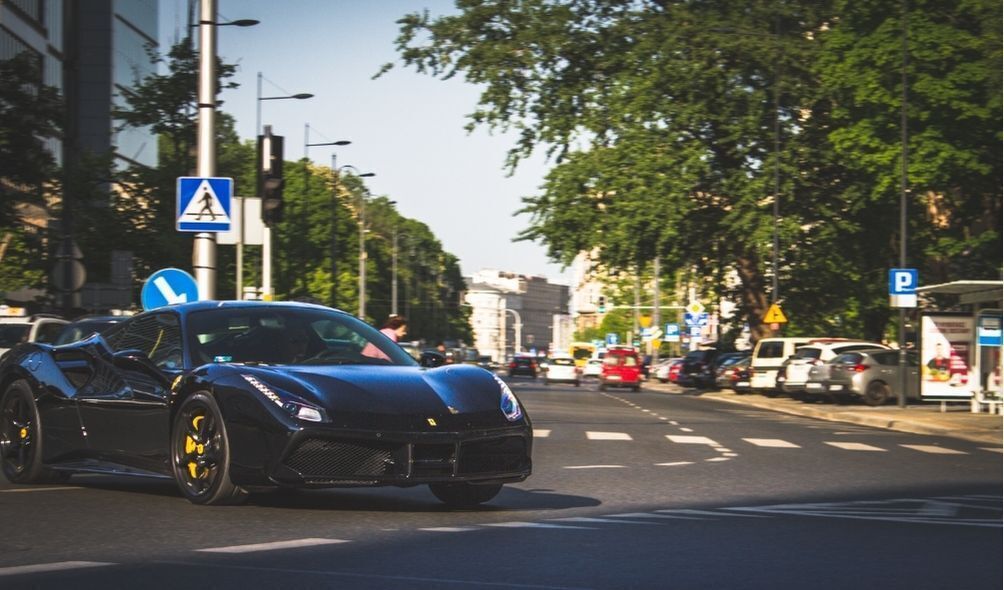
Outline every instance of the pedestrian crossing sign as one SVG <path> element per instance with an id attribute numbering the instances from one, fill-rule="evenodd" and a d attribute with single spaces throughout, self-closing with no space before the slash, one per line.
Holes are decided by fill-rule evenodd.
<path id="1" fill-rule="evenodd" d="M 231 211 L 233 188 L 232 178 L 196 177 L 178 177 L 177 182 L 177 208 L 176 225 L 179 232 L 228 232 L 231 228 Z"/>
<path id="2" fill-rule="evenodd" d="M 787 319 L 780 307 L 776 302 L 770 306 L 763 319 L 763 323 L 774 324 L 787 323 Z"/>

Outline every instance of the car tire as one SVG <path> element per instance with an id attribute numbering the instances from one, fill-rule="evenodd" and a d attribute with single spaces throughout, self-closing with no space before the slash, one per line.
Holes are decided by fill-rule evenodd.
<path id="1" fill-rule="evenodd" d="M 67 476 L 47 468 L 43 463 L 43 448 L 42 425 L 36 403 L 30 387 L 25 380 L 16 380 L 8 386 L 0 400 L 0 461 L 2 461 L 2 472 L 8 481 L 18 484 L 28 484 L 49 483 L 64 480 Z"/>
<path id="2" fill-rule="evenodd" d="M 504 484 L 474 484 L 463 482 L 456 483 L 445 483 L 429 484 L 430 491 L 442 502 L 453 508 L 472 508 L 489 501 L 498 495 Z"/>
<path id="3" fill-rule="evenodd" d="M 543 379 L 543 384 L 544 386 L 548 386 L 550 383 L 548 379 Z"/>
<path id="4" fill-rule="evenodd" d="M 233 484 L 230 477 L 230 448 L 224 420 L 215 399 L 204 393 L 196 393 L 185 399 L 176 413 L 171 436 L 171 461 L 173 473 L 182 495 L 192 503 L 203 505 L 229 505 L 242 503 L 248 498 L 248 492 L 242 488 Z"/>
<path id="5" fill-rule="evenodd" d="M 872 407 L 884 405 L 888 401 L 891 396 L 891 392 L 889 387 L 886 383 L 879 381 L 872 381 L 868 386 L 862 397 L 865 404 Z"/>
<path id="6" fill-rule="evenodd" d="M 577 380 L 574 382 L 574 386 L 576 387 L 580 387 L 581 384 L 579 380 Z"/>
<path id="7" fill-rule="evenodd" d="M 637 392 L 639 392 L 641 389 L 641 385 L 639 384 L 637 385 L 632 386 L 632 391 Z"/>
<path id="8" fill-rule="evenodd" d="M 601 391 L 605 391 L 607 387 L 606 383 L 601 382 L 599 385 L 599 390 Z"/>

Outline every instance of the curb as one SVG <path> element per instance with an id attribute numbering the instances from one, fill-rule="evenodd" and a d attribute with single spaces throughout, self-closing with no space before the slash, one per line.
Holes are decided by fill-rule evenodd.
<path id="1" fill-rule="evenodd" d="M 836 411 L 801 405 L 783 405 L 755 394 L 740 396 L 729 394 L 716 394 L 713 393 L 693 396 L 732 404 L 748 406 L 787 414 L 836 422 L 848 423 L 908 433 L 941 436 L 965 440 L 972 442 L 1002 445 L 1001 421 L 995 421 L 996 427 L 992 429 L 981 428 L 976 430 L 964 428 L 960 429 L 958 424 L 942 425 L 902 419 L 885 415 L 870 415 L 854 412 Z M 684 391 L 668 390 L 669 385 L 655 384 L 648 384 L 646 390 L 655 392 L 679 395 L 689 395 Z"/>

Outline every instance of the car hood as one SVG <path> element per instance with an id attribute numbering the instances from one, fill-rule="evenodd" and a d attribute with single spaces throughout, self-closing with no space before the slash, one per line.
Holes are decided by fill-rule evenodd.
<path id="1" fill-rule="evenodd" d="M 237 373 L 252 376 L 280 394 L 290 394 L 326 410 L 334 423 L 349 427 L 353 426 L 381 428 L 390 427 L 412 428 L 427 425 L 430 417 L 443 426 L 455 425 L 463 428 L 509 425 L 500 408 L 501 382 L 486 370 L 471 365 L 452 365 L 433 369 L 405 366 L 341 365 L 333 366 L 232 366 Z"/>

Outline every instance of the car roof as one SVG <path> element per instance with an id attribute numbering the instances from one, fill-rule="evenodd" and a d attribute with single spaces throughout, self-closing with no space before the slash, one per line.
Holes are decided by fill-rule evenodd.
<path id="1" fill-rule="evenodd" d="M 346 311 L 310 303 L 298 302 L 236 301 L 201 300 L 195 302 L 166 306 L 149 310 L 143 313 L 170 311 L 176 312 L 184 316 L 191 313 L 215 309 L 231 309 L 278 308 L 294 308 L 333 311 L 349 315 Z"/>

